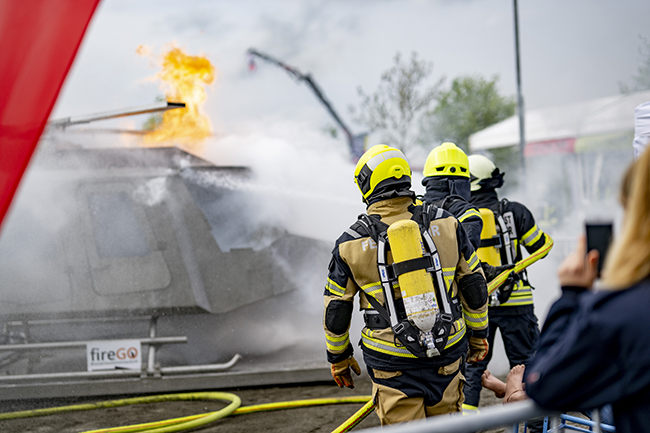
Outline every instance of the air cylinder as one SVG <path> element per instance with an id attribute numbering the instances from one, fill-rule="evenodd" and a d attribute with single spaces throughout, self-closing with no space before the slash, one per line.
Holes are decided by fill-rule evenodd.
<path id="1" fill-rule="evenodd" d="M 482 241 L 487 239 L 491 240 L 497 237 L 496 223 L 494 214 L 492 210 L 487 208 L 480 208 L 479 211 L 484 224 L 480 236 Z M 480 261 L 487 263 L 493 266 L 502 266 L 501 258 L 499 249 L 496 246 L 478 247 L 477 254 Z"/>
<path id="2" fill-rule="evenodd" d="M 398 275 L 398 280 L 407 316 L 412 323 L 420 330 L 426 332 L 430 331 L 434 326 L 439 309 L 431 274 L 424 269 L 419 269 Z M 419 225 L 413 220 L 400 220 L 390 225 L 387 231 L 388 238 L 394 263 L 398 263 L 413 259 L 421 258 L 425 252 Z"/>

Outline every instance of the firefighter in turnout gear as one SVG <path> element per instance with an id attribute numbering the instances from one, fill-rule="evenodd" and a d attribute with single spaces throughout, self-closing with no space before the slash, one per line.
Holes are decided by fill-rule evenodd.
<path id="1" fill-rule="evenodd" d="M 470 187 L 469 161 L 465 152 L 453 143 L 445 142 L 431 150 L 424 165 L 422 185 L 427 189 L 422 201 L 441 207 L 454 215 L 462 224 L 475 250 L 479 248 L 481 231 L 483 224 L 480 214 L 477 208 L 469 202 L 471 196 Z"/>
<path id="2" fill-rule="evenodd" d="M 368 373 L 373 382 L 373 396 L 378 415 L 383 425 L 459 411 L 462 409 L 465 360 L 475 362 L 487 355 L 487 295 L 486 284 L 478 258 L 463 228 L 453 216 L 441 208 L 415 204 L 415 195 L 411 189 L 411 169 L 403 154 L 397 149 L 384 145 L 377 145 L 369 149 L 359 160 L 355 169 L 355 180 L 368 210 L 338 238 L 333 249 L 324 294 L 324 326 L 326 337 L 328 361 L 332 364 L 332 375 L 339 386 L 354 387 L 352 372 L 360 374 L 359 366 L 354 357 L 349 331 L 356 294 L 365 322 L 360 343 Z"/>
<path id="3" fill-rule="evenodd" d="M 483 222 L 481 215 L 477 207 L 469 202 L 471 196 L 470 183 L 469 160 L 464 151 L 451 142 L 446 142 L 432 149 L 428 156 L 423 171 L 424 178 L 421 182 L 426 189 L 423 201 L 445 209 L 457 218 L 465 230 L 475 250 L 479 249 Z M 512 265 L 494 266 L 484 261 L 480 261 L 487 281 L 489 282 L 502 272 L 513 267 Z M 513 284 L 514 276 L 504 283 L 504 288 Z"/>
<path id="4" fill-rule="evenodd" d="M 481 260 L 493 266 L 516 265 L 517 277 L 515 284 L 502 287 L 490 295 L 489 320 L 489 339 L 490 349 L 485 359 L 467 367 L 467 382 L 466 398 L 463 407 L 464 411 L 476 411 L 479 404 L 481 386 L 481 377 L 492 357 L 492 346 L 497 329 L 501 332 L 507 357 L 511 368 L 519 364 L 527 365 L 533 359 L 539 336 L 538 320 L 534 313 L 532 290 L 525 271 L 518 271 L 546 256 L 553 246 L 553 242 L 550 236 L 538 228 L 531 212 L 522 204 L 504 199 L 499 201 L 496 189 L 502 186 L 504 174 L 487 157 L 480 155 L 470 155 L 471 202 L 479 208 L 484 223 L 481 238 L 481 246 L 477 252 Z M 522 245 L 530 255 L 524 259 L 522 255 Z"/>

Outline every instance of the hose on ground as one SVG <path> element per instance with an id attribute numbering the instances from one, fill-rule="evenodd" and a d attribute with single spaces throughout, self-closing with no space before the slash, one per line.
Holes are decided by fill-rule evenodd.
<path id="1" fill-rule="evenodd" d="M 147 431 L 149 433 L 165 433 L 182 431 L 206 425 L 230 415 L 241 415 L 250 413 L 306 407 L 334 404 L 365 403 L 363 407 L 337 428 L 332 433 L 341 433 L 348 432 L 362 421 L 375 409 L 371 396 L 363 396 L 332 398 L 323 398 L 299 400 L 252 405 L 241 407 L 241 400 L 237 395 L 223 392 L 202 392 L 196 393 L 168 394 L 124 399 L 24 411 L 5 413 L 0 413 L 0 420 L 4 420 L 43 416 L 59 413 L 117 407 L 129 405 L 173 401 L 198 400 L 217 400 L 230 402 L 226 407 L 217 411 L 134 425 L 108 428 L 88 431 L 83 433 L 126 433 Z"/>
<path id="2" fill-rule="evenodd" d="M 368 416 L 375 408 L 372 398 L 370 398 L 365 405 L 354 414 L 347 420 L 331 433 L 343 433 L 347 432 L 351 430 Z"/>

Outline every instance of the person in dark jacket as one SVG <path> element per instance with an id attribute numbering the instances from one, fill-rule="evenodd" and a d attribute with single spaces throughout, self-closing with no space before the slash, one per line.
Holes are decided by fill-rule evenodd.
<path id="1" fill-rule="evenodd" d="M 487 262 L 495 267 L 535 261 L 546 256 L 553 246 L 552 238 L 537 226 L 530 210 L 521 203 L 499 199 L 496 189 L 503 185 L 503 173 L 487 158 L 481 155 L 470 155 L 469 159 L 471 182 L 471 203 L 478 207 L 484 218 L 484 229 L 481 246 L 477 252 L 482 263 Z M 498 330 L 501 334 L 507 356 L 511 369 L 518 365 L 528 365 L 536 350 L 539 334 L 538 322 L 534 312 L 532 289 L 525 272 L 518 274 L 518 279 L 515 284 L 508 287 L 509 291 L 494 292 L 488 312 L 489 320 L 489 339 L 490 351 L 483 361 L 468 366 L 466 399 L 463 408 L 466 412 L 473 412 L 478 410 L 482 385 L 482 376 L 492 357 L 493 342 Z M 485 229 L 491 226 L 495 231 L 492 236 Z M 522 245 L 529 254 L 524 260 Z M 489 282 L 492 279 L 486 273 Z"/>
<path id="2" fill-rule="evenodd" d="M 463 392 L 465 360 L 478 361 L 487 354 L 487 295 L 486 284 L 477 256 L 462 227 L 452 215 L 441 209 L 436 209 L 432 216 L 423 205 L 415 205 L 415 195 L 411 189 L 411 169 L 403 154 L 397 149 L 382 145 L 372 146 L 360 159 L 355 170 L 355 181 L 367 206 L 367 212 L 337 239 L 332 254 L 324 296 L 324 313 L 323 322 L 327 347 L 327 355 L 333 378 L 340 387 L 354 387 L 352 372 L 360 375 L 360 368 L 354 357 L 349 331 L 356 295 L 366 325 L 362 330 L 360 343 L 368 373 L 373 382 L 373 397 L 382 425 L 460 411 L 464 396 Z M 427 270 L 424 283 L 437 281 L 436 298 L 442 314 L 436 316 L 436 325 L 445 325 L 443 337 L 437 331 L 443 328 L 434 327 L 435 351 L 429 345 L 425 356 L 419 351 L 427 344 L 426 333 L 416 328 L 416 334 L 407 333 L 409 327 L 415 327 L 409 312 L 415 298 L 397 280 L 384 277 L 392 270 L 396 276 L 400 271 L 391 265 L 393 261 L 381 253 L 386 247 L 382 232 L 405 223 L 418 227 L 423 239 L 429 234 L 435 244 L 436 254 L 429 248 L 433 264 L 413 265 Z M 396 253 L 397 240 L 390 240 L 391 253 Z M 432 292 L 425 292 L 424 302 L 429 306 Z M 421 241 L 417 241 L 416 250 L 421 251 Z M 407 274 L 418 269 L 412 268 L 403 272 Z M 435 276 L 427 272 L 435 267 Z"/>
<path id="3" fill-rule="evenodd" d="M 590 291 L 597 274 L 598 251 L 594 250 L 587 252 L 584 236 L 580 240 L 577 248 L 562 264 L 558 272 L 563 295 L 551 308 L 544 324 L 536 356 L 526 370 L 526 392 L 532 399 L 545 408 L 556 410 L 589 410 L 611 403 L 617 433 L 634 433 L 650 431 L 650 324 L 648 309 L 650 302 L 650 150 L 645 150 L 640 159 L 629 168 L 622 184 L 621 201 L 625 211 L 622 233 L 608 254 L 603 271 L 602 291 Z"/>
<path id="4" fill-rule="evenodd" d="M 427 189 L 422 202 L 436 205 L 448 211 L 456 217 L 463 226 L 467 235 L 475 250 L 479 248 L 483 223 L 478 209 L 469 202 L 471 196 L 469 164 L 468 158 L 464 151 L 451 142 L 445 142 L 431 150 L 424 165 L 422 185 Z"/>

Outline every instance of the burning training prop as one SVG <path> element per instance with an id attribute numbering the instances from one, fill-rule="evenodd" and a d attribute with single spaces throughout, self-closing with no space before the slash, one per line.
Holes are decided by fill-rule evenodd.
<path id="1" fill-rule="evenodd" d="M 205 56 L 191 56 L 178 47 L 172 46 L 160 59 L 162 69 L 155 76 L 162 81 L 162 86 L 167 100 L 182 101 L 187 105 L 184 109 L 166 111 L 162 115 L 162 121 L 148 134 L 144 136 L 144 141 L 151 145 L 156 145 L 162 142 L 173 141 L 186 146 L 194 146 L 213 134 L 209 118 L 201 111 L 206 99 L 205 85 L 213 84 L 217 70 Z M 145 46 L 139 46 L 137 52 L 141 55 L 148 55 L 149 51 Z"/>

